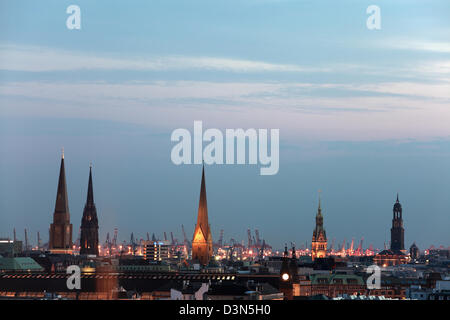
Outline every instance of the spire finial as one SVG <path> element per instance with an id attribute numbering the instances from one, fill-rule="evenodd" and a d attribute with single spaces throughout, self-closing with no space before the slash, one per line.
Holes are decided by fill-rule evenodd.
<path id="1" fill-rule="evenodd" d="M 64 159 L 64 147 L 62 147 L 62 159 Z"/>
<path id="2" fill-rule="evenodd" d="M 90 161 L 89 166 L 90 169 L 92 169 L 92 161 Z"/>
<path id="3" fill-rule="evenodd" d="M 397 200 L 396 200 L 398 204 L 399 200 L 399 193 L 397 191 Z"/>
<path id="4" fill-rule="evenodd" d="M 321 194 L 322 190 L 320 189 L 318 190 L 319 198 L 319 206 L 318 207 L 320 211 L 321 208 Z"/>

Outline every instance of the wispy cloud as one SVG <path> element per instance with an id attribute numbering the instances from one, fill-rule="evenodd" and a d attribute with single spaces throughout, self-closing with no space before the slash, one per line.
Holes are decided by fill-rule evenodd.
<path id="1" fill-rule="evenodd" d="M 9 45 L 0 45 L 0 70 L 25 71 L 35 72 L 52 71 L 84 70 L 121 70 L 162 71 L 192 69 L 211 70 L 233 72 L 295 72 L 328 71 L 325 69 L 316 69 L 290 64 L 280 64 L 261 61 L 216 57 L 200 56 L 196 57 L 184 56 L 162 56 L 117 58 L 105 55 L 102 56 L 40 47 Z"/>
<path id="2" fill-rule="evenodd" d="M 366 140 L 420 138 L 450 136 L 448 124 L 450 113 L 448 106 L 450 98 L 444 87 L 427 84 L 405 83 L 391 83 L 355 86 L 332 84 L 291 83 L 204 82 L 194 81 L 159 81 L 147 83 L 138 82 L 115 84 L 94 82 L 86 83 L 30 82 L 5 83 L 0 86 L 0 103 L 3 116 L 91 118 L 143 124 L 167 130 L 192 124 L 194 120 L 208 120 L 205 125 L 213 127 L 239 127 L 282 128 L 284 138 L 299 139 L 319 139 Z M 342 90 L 346 94 L 326 95 L 322 90 Z"/>
<path id="3" fill-rule="evenodd" d="M 450 53 L 450 42 L 440 42 L 422 41 L 400 40 L 396 40 L 394 41 L 385 41 L 390 47 L 398 49 L 410 50 L 421 51 L 427 51 L 439 53 Z"/>

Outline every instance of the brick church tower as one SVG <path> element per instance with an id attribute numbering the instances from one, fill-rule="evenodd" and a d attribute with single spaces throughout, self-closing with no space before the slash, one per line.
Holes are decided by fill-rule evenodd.
<path id="1" fill-rule="evenodd" d="M 49 235 L 49 250 L 53 253 L 72 253 L 72 225 L 70 222 L 70 214 L 68 204 L 67 188 L 66 183 L 64 160 L 64 151 L 62 153 L 59 178 L 55 208 L 53 216 L 53 222 L 50 226 Z"/>

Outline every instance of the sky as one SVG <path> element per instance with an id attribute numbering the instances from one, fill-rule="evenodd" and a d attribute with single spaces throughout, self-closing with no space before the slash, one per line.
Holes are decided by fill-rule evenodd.
<path id="1" fill-rule="evenodd" d="M 311 243 L 320 188 L 325 226 L 329 240 L 337 243 L 364 240 L 364 248 L 371 244 L 380 249 L 389 241 L 393 206 L 398 192 L 403 208 L 406 247 L 416 242 L 420 249 L 450 244 L 450 31 L 450 3 L 446 1 L 299 1 L 295 0 L 159 1 L 45 1 L 5 0 L 0 3 L 0 237 L 11 237 L 14 227 L 20 239 L 27 227 L 32 243 L 36 243 L 36 231 L 46 242 L 54 208 L 61 152 L 64 146 L 70 212 L 74 230 L 79 228 L 87 190 L 89 163 L 93 163 L 94 194 L 99 218 L 101 242 L 118 227 L 120 240 L 129 240 L 132 231 L 136 238 L 146 238 L 147 231 L 162 239 L 164 230 L 182 241 L 181 224 L 191 238 L 195 225 L 200 187 L 201 165 L 174 165 L 169 157 L 172 149 L 171 133 L 178 128 L 193 130 L 194 120 L 202 120 L 204 128 L 260 128 L 280 130 L 280 170 L 275 176 L 260 176 L 258 165 L 207 165 L 205 169 L 210 223 L 215 241 L 223 228 L 225 240 L 247 241 L 246 229 L 258 229 L 262 237 L 276 249 L 292 241 L 299 246 Z M 66 7 L 77 4 L 81 11 L 81 29 L 68 30 Z M 366 25 L 369 5 L 380 6 L 381 30 L 369 30 Z"/>

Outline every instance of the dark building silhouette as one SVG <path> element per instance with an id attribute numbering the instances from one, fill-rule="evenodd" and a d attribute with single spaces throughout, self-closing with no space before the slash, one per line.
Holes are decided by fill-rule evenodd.
<path id="1" fill-rule="evenodd" d="M 415 243 L 415 242 L 411 245 L 410 250 L 410 255 L 411 259 L 412 259 L 416 260 L 419 259 L 420 253 L 419 249 Z"/>
<path id="2" fill-rule="evenodd" d="M 67 188 L 66 184 L 64 160 L 64 151 L 62 154 L 61 161 L 59 179 L 54 213 L 53 218 L 53 222 L 50 226 L 49 235 L 49 250 L 55 253 L 71 253 L 72 249 L 72 225 L 70 222 L 70 214 L 68 204 Z"/>
<path id="3" fill-rule="evenodd" d="M 296 250 L 294 244 L 292 247 L 292 257 L 290 261 L 289 266 L 291 276 L 294 283 L 296 283 L 299 281 L 298 266 L 298 261 L 296 255 Z"/>
<path id="4" fill-rule="evenodd" d="M 391 241 L 390 250 L 395 253 L 399 251 L 403 253 L 405 252 L 404 241 L 404 232 L 402 214 L 402 207 L 399 201 L 398 193 L 397 195 L 397 199 L 393 207 L 393 215 L 391 233 Z"/>
<path id="5" fill-rule="evenodd" d="M 402 215 L 402 207 L 399 201 L 398 193 L 397 198 L 395 203 L 393 207 L 393 215 L 391 233 L 391 238 L 390 249 L 386 249 L 380 252 L 374 257 L 374 261 L 377 265 L 385 267 L 389 266 L 393 266 L 406 263 L 409 261 L 409 257 L 405 254 L 406 252 L 404 246 L 404 233 Z"/>
<path id="6" fill-rule="evenodd" d="M 293 281 L 294 281 L 292 272 L 293 270 L 289 256 L 288 250 L 286 244 L 282 262 L 282 264 L 280 270 L 279 287 L 279 291 L 283 293 L 284 295 L 284 299 L 291 300 L 293 299 Z"/>
<path id="7" fill-rule="evenodd" d="M 192 259 L 197 260 L 203 265 L 207 265 L 211 258 L 213 253 L 212 238 L 208 217 L 207 202 L 205 180 L 204 165 L 202 171 L 202 177 L 199 203 L 197 223 L 195 229 L 193 237 L 192 246 Z"/>
<path id="8" fill-rule="evenodd" d="M 321 202 L 319 196 L 319 202 L 318 209 L 316 217 L 316 224 L 315 228 L 313 232 L 311 248 L 311 255 L 313 262 L 317 258 L 322 258 L 326 257 L 327 253 L 327 239 L 325 230 L 323 226 L 323 218 L 321 208 Z"/>
<path id="9" fill-rule="evenodd" d="M 87 194 L 87 198 L 83 213 L 81 224 L 80 247 L 80 254 L 98 255 L 98 223 L 97 212 L 96 207 L 94 201 L 93 189 L 92 176 L 92 166 L 90 166 L 88 188 Z"/>

